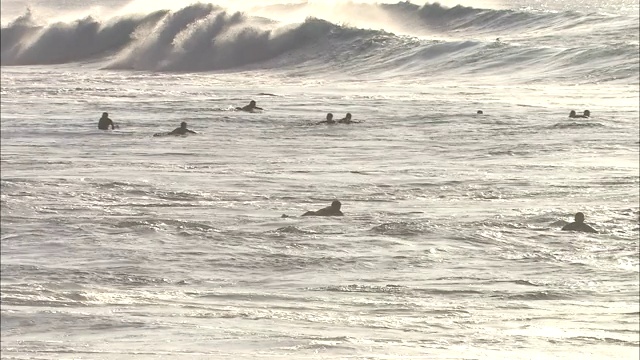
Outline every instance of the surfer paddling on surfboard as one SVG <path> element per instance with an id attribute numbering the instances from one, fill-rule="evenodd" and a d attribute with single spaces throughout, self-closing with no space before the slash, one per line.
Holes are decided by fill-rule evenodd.
<path id="1" fill-rule="evenodd" d="M 178 135 L 197 134 L 196 132 L 191 130 L 187 128 L 187 123 L 183 121 L 182 123 L 181 121 L 181 126 L 168 133 L 157 133 L 153 135 L 155 136 L 159 136 Z"/>
<path id="2" fill-rule="evenodd" d="M 236 110 L 248 112 L 253 112 L 256 110 L 264 110 L 263 108 L 259 107 L 256 106 L 256 102 L 253 100 L 251 100 L 249 104 L 243 107 L 236 107 Z"/>
<path id="3" fill-rule="evenodd" d="M 343 214 L 340 210 L 341 206 L 341 202 L 338 200 L 334 200 L 331 205 L 316 211 L 308 211 L 300 216 L 343 216 Z M 287 218 L 290 216 L 284 214 L 280 217 Z"/>
<path id="4" fill-rule="evenodd" d="M 345 118 L 338 120 L 338 123 L 343 124 L 359 123 L 359 121 L 352 121 L 352 114 L 347 112 Z"/>

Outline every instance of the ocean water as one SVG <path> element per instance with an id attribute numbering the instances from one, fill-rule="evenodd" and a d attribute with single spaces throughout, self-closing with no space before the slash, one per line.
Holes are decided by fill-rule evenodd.
<path id="1" fill-rule="evenodd" d="M 7 359 L 639 359 L 639 280 L 640 159 L 639 110 L 639 6 L 637 1 L 449 1 L 429 3 L 285 1 L 196 3 L 169 1 L 1 1 L 1 355 Z M 299 217 L 303 212 L 327 206 L 333 199 L 340 199 L 345 217 Z M 559 231 L 580 210 L 598 235 Z M 198 135 L 153 138 L 154 133 L 173 130 L 184 120 Z M 339 119 L 349 111 L 358 124 L 316 125 L 330 111 Z M 97 120 L 104 111 L 120 126 L 115 131 L 98 131 Z M 266 110 L 258 113 L 232 111 L 253 99 Z M 591 119 L 569 119 L 568 112 L 590 109 Z"/>

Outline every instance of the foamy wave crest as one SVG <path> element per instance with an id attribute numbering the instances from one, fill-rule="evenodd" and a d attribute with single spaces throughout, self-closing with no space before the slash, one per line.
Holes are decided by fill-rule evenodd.
<path id="1" fill-rule="evenodd" d="M 274 22 L 261 18 L 252 18 L 240 13 L 231 14 L 208 5 L 199 4 L 186 8 L 168 16 L 147 34 L 137 34 L 137 39 L 119 58 L 109 65 L 110 68 L 163 71 L 205 71 L 227 69 L 263 62 L 296 50 L 307 47 L 337 28 L 335 25 L 316 19 L 310 19 L 299 25 L 280 27 Z"/>
<path id="2" fill-rule="evenodd" d="M 175 12 L 158 11 L 145 16 L 135 16 L 115 18 L 103 24 L 90 16 L 70 23 L 56 23 L 45 26 L 35 25 L 30 12 L 19 18 L 2 30 L 2 65 L 23 65 L 68 63 L 92 60 L 107 61 L 106 68 L 160 71 L 207 71 L 232 68 L 266 61 L 284 55 L 289 52 L 311 47 L 323 38 L 335 32 L 348 36 L 367 31 L 340 27 L 323 20 L 310 18 L 298 25 L 279 26 L 277 22 L 263 18 L 249 17 L 242 13 L 229 13 L 211 4 L 195 4 Z"/>
<path id="3" fill-rule="evenodd" d="M 141 27 L 157 22 L 166 15 L 166 11 L 159 11 L 140 17 L 131 17 L 115 18 L 103 24 L 91 17 L 77 20 L 71 23 L 56 23 L 46 26 L 37 26 L 33 20 L 30 10 L 7 27 L 2 29 L 2 65 L 20 65 L 53 64 L 75 62 L 94 58 L 101 59 L 109 54 L 117 51 L 131 42 L 132 34 Z"/>
<path id="4" fill-rule="evenodd" d="M 294 24 L 280 22 L 287 14 L 296 13 L 309 14 L 314 4 L 266 6 L 251 12 L 231 12 L 212 4 L 194 4 L 176 11 L 160 10 L 144 15 L 115 17 L 102 22 L 90 16 L 72 22 L 37 25 L 29 11 L 2 30 L 2 65 L 52 64 L 94 61 L 104 68 L 129 70 L 194 72 L 227 70 L 272 69 L 295 71 L 298 76 L 318 74 L 343 74 L 388 77 L 448 76 L 452 73 L 473 76 L 503 76 L 507 73 L 514 81 L 520 75 L 524 81 L 550 78 L 556 81 L 638 81 L 638 46 L 636 38 L 598 45 L 575 35 L 563 35 L 573 41 L 571 48 L 558 47 L 557 33 L 583 34 L 581 27 L 608 23 L 604 16 L 571 13 L 531 13 L 508 10 L 494 10 L 457 6 L 449 8 L 436 4 L 416 5 L 403 2 L 396 4 L 361 4 L 347 3 L 339 6 L 340 12 L 330 9 Z M 627 33 L 627 26 L 638 26 L 632 21 L 618 21 L 604 27 L 612 31 Z M 504 34 L 519 34 L 520 40 L 494 41 L 492 36 Z M 410 35 L 396 35 L 388 30 L 410 29 Z M 348 25 L 339 25 L 347 16 L 353 19 Z"/>

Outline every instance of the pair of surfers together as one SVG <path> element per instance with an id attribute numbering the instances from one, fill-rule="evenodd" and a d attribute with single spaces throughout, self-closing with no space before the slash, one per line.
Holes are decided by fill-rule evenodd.
<path id="1" fill-rule="evenodd" d="M 351 120 L 352 118 L 352 114 L 347 112 L 345 117 L 337 121 L 333 119 L 333 114 L 331 113 L 327 113 L 326 118 L 326 120 L 321 121 L 317 123 L 316 124 L 316 125 L 323 124 L 334 124 L 339 123 L 343 124 L 360 123 L 360 121 L 355 121 Z"/>
<path id="2" fill-rule="evenodd" d="M 569 116 L 569 118 L 589 118 L 590 116 L 590 111 L 585 109 L 582 115 L 577 115 L 575 110 L 571 110 Z"/>
<path id="3" fill-rule="evenodd" d="M 197 134 L 196 132 L 191 130 L 187 128 L 187 123 L 183 121 L 179 127 L 170 132 L 164 133 L 157 133 L 152 136 L 180 135 L 185 135 L 190 133 L 193 134 Z M 110 126 L 112 130 L 119 127 L 108 117 L 108 112 L 103 112 L 102 116 L 99 120 L 98 125 L 99 130 L 108 130 Z"/>
<path id="4" fill-rule="evenodd" d="M 585 217 L 582 212 L 577 212 L 574 217 L 574 222 L 565 225 L 561 230 L 564 231 L 574 231 L 592 233 L 598 233 L 595 229 L 585 223 L 584 224 Z M 341 211 L 341 202 L 338 200 L 334 200 L 331 205 L 316 211 L 308 211 L 300 216 L 341 216 L 345 215 Z M 287 218 L 292 217 L 288 215 L 284 214 L 280 217 Z"/>

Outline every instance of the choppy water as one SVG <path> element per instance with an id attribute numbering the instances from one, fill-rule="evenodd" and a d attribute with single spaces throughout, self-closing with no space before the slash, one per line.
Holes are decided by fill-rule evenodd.
<path id="1" fill-rule="evenodd" d="M 637 359 L 639 344 L 639 220 L 638 2 L 537 2 L 466 4 L 338 4 L 272 5 L 236 13 L 235 4 L 157 6 L 94 1 L 92 10 L 75 3 L 36 3 L 28 15 L 19 1 L 3 1 L 1 119 L 1 243 L 2 359 L 243 358 L 608 359 Z M 326 206 L 334 199 L 342 200 L 344 218 L 281 218 Z M 600 234 L 583 234 L 558 231 L 579 210 Z M 363 123 L 337 126 L 312 125 L 330 111 L 338 118 L 348 111 Z M 185 137 L 152 138 L 154 132 L 173 130 L 182 120 L 201 134 Z M 121 129 L 104 132 L 96 130 L 97 118 L 106 110 Z M 230 110 L 254 98 L 266 111 L 254 115 Z M 591 110 L 591 119 L 568 119 L 570 110 Z"/>

